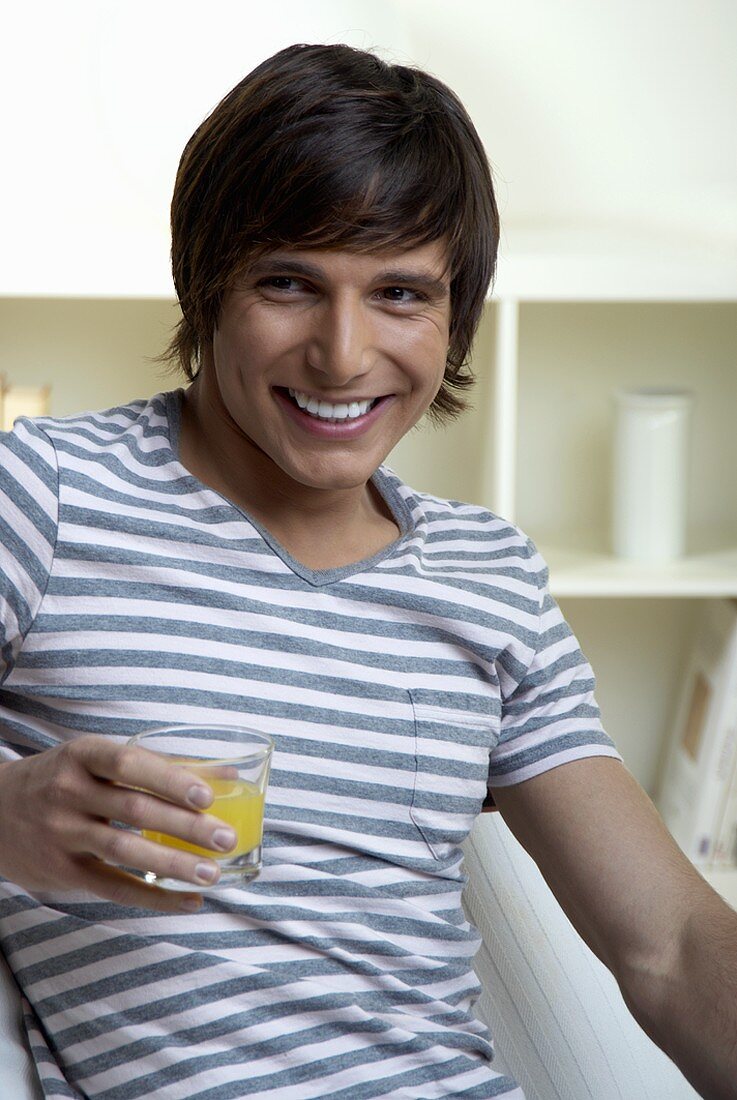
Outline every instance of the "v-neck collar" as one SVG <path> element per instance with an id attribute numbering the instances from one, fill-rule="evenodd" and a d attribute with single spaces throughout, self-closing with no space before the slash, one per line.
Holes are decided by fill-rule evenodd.
<path id="1" fill-rule="evenodd" d="M 180 461 L 179 451 L 182 417 L 183 389 L 163 393 L 166 412 L 168 436 L 172 455 L 195 491 L 214 496 L 221 506 L 226 505 L 248 521 L 251 526 L 256 529 L 275 555 L 294 573 L 308 583 L 316 587 L 328 585 L 368 571 L 380 562 L 391 556 L 414 530 L 415 525 L 410 508 L 383 467 L 379 467 L 369 480 L 391 513 L 400 533 L 398 538 L 370 557 L 340 567 L 316 571 L 294 558 L 269 530 L 246 510 L 197 478 Z"/>

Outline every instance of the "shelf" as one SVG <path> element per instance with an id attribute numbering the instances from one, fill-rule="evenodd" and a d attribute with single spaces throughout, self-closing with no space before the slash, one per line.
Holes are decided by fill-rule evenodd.
<path id="1" fill-rule="evenodd" d="M 562 228 L 533 231 L 508 227 L 503 230 L 500 245 L 497 278 L 490 300 L 559 301 L 737 301 L 737 257 L 734 250 L 714 241 L 674 242 L 672 237 L 656 238 L 628 230 Z"/>
<path id="2" fill-rule="evenodd" d="M 737 868 L 702 870 L 701 874 L 706 880 L 728 904 L 737 910 Z"/>
<path id="3" fill-rule="evenodd" d="M 532 537 L 549 566 L 551 591 L 555 597 L 685 597 L 704 598 L 737 597 L 737 531 L 715 533 L 690 541 L 688 554 L 680 559 L 666 563 L 650 565 L 618 559 L 610 553 L 605 536 L 587 532 L 576 536 L 568 532 L 565 537 Z"/>
<path id="4" fill-rule="evenodd" d="M 497 279 L 487 301 L 674 302 L 737 301 L 737 257 L 733 249 L 714 241 L 675 244 L 672 237 L 659 238 L 622 230 L 580 228 L 528 230 L 505 226 L 500 240 Z M 45 250 L 43 265 L 34 250 L 26 248 L 22 221 L 15 230 L 18 238 L 4 244 L 13 261 L 0 270 L 0 297 L 176 300 L 170 265 L 170 236 L 166 206 L 142 220 L 113 218 L 106 207 L 79 210 L 76 220 L 53 224 L 53 248 Z"/>

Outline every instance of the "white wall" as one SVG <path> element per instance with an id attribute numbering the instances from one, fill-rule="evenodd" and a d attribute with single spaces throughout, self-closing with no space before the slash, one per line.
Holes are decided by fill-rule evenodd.
<path id="1" fill-rule="evenodd" d="M 496 168 L 504 219 L 512 225 L 595 225 L 628 227 L 652 235 L 711 242 L 716 248 L 734 248 L 737 242 L 737 4 L 732 0 L 600 0 L 411 0 L 403 5 L 416 62 L 447 80 L 469 107 Z"/>
<path id="2" fill-rule="evenodd" d="M 287 0 L 265 5 L 231 0 L 69 0 L 25 0 L 3 10 L 3 56 L 0 71 L 0 100 L 3 104 L 3 171 L 0 176 L 0 294 L 155 296 L 174 294 L 169 269 L 169 204 L 179 158 L 189 136 L 226 93 L 259 62 L 287 44 L 304 41 L 343 41 L 365 48 L 388 45 L 399 59 L 405 43 L 392 0 Z"/>
<path id="3" fill-rule="evenodd" d="M 0 174 L 0 294 L 166 295 L 172 291 L 168 267 L 168 208 L 177 162 L 186 139 L 227 90 L 261 59 L 292 41 L 342 41 L 379 50 L 392 59 L 426 66 L 460 93 L 478 127 L 496 172 L 502 211 L 507 226 L 604 226 L 732 248 L 737 244 L 737 5 L 731 0 L 403 0 L 291 0 L 269 5 L 217 0 L 26 0 L 4 6 L 0 100 L 3 104 L 3 170 Z"/>

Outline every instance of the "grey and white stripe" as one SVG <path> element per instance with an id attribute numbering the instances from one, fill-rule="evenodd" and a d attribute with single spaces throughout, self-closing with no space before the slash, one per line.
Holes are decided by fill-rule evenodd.
<path id="1" fill-rule="evenodd" d="M 459 848 L 483 802 L 487 787 L 512 784 L 583 755 L 619 756 L 599 722 L 591 671 L 548 591 L 545 563 L 521 531 L 479 507 L 415 492 L 384 466 L 373 479 L 400 527 L 401 538 L 371 559 L 339 569 L 315 571 L 296 561 L 257 522 L 187 472 L 177 458 L 180 392 L 86 416 L 20 422 L 0 439 L 0 753 L 12 760 L 90 731 L 121 739 L 165 722 L 244 722 L 272 736 L 276 746 L 267 801 L 263 874 L 251 886 L 213 893 L 195 918 L 121 909 L 86 895 L 33 895 L 0 881 L 0 944 L 25 994 L 29 1034 L 48 1096 L 124 1100 L 160 1094 L 169 1098 L 441 1097 L 522 1097 L 516 1082 L 493 1071 L 491 1038 L 471 1010 L 480 989 L 470 964 L 480 940 L 460 907 L 464 876 Z"/>

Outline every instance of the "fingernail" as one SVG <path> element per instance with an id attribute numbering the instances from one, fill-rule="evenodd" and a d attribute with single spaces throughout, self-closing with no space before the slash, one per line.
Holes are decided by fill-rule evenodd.
<path id="1" fill-rule="evenodd" d="M 219 828 L 214 831 L 212 837 L 212 841 L 215 846 L 221 850 L 227 851 L 233 848 L 236 842 L 236 835 L 232 830 Z"/>
<path id="2" fill-rule="evenodd" d="M 218 873 L 218 869 L 216 865 L 208 863 L 199 863 L 195 869 L 195 874 L 196 878 L 203 882 L 209 883 L 213 881 Z"/>
<path id="3" fill-rule="evenodd" d="M 200 785 L 195 785 L 190 788 L 187 795 L 188 800 L 191 805 L 197 808 L 205 808 L 211 804 L 213 797 L 211 792 L 207 787 Z"/>
<path id="4" fill-rule="evenodd" d="M 186 912 L 198 912 L 202 904 L 201 898 L 193 896 L 179 898 L 179 905 L 180 909 Z"/>

